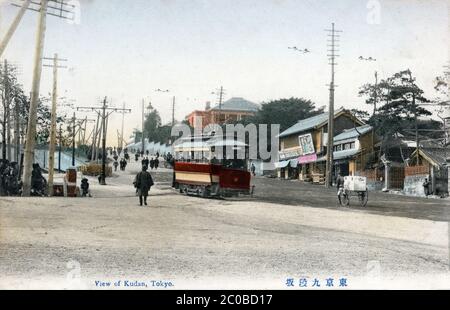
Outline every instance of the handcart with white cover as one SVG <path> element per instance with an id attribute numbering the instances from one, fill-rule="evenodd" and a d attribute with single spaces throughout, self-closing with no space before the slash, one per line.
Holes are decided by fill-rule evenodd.
<path id="1" fill-rule="evenodd" d="M 362 207 L 366 206 L 368 199 L 368 194 L 367 181 L 366 177 L 356 176 L 344 176 L 344 183 L 343 188 L 339 189 L 338 197 L 339 203 L 343 206 L 349 206 L 350 202 L 350 197 L 357 197 L 360 205 Z"/>

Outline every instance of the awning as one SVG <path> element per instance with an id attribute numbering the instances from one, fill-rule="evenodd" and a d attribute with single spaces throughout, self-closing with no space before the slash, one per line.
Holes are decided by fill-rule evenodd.
<path id="1" fill-rule="evenodd" d="M 283 161 L 277 162 L 275 164 L 275 168 L 283 168 L 287 167 L 290 161 L 288 159 L 287 161 Z"/>
<path id="2" fill-rule="evenodd" d="M 312 154 L 301 156 L 297 159 L 300 164 L 302 164 L 311 163 L 317 161 L 317 156 L 314 152 L 314 154 Z"/>
<path id="3" fill-rule="evenodd" d="M 298 160 L 297 158 L 295 159 L 291 159 L 289 162 L 290 167 L 295 168 L 298 166 Z"/>

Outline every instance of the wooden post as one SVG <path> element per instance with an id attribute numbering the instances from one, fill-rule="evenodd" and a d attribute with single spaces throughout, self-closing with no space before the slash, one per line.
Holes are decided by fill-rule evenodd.
<path id="1" fill-rule="evenodd" d="M 39 101 L 39 92 L 42 69 L 42 60 L 44 44 L 46 24 L 46 16 L 48 4 L 48 0 L 41 0 L 41 4 L 37 35 L 36 36 L 36 42 L 34 62 L 33 77 L 30 106 L 28 121 L 28 125 L 26 137 L 26 144 L 24 154 L 23 188 L 22 196 L 30 196 L 31 190 L 31 179 L 32 167 L 34 159 L 35 139 L 36 133 L 37 113 L 37 109 Z"/>
<path id="2" fill-rule="evenodd" d="M 54 157 L 56 145 L 56 116 L 57 94 L 57 84 L 58 54 L 55 54 L 53 61 L 53 86 L 52 99 L 51 122 L 50 140 L 49 151 L 49 159 L 48 182 L 48 192 L 50 196 L 53 196 L 53 189 L 54 171 L 55 159 Z"/>

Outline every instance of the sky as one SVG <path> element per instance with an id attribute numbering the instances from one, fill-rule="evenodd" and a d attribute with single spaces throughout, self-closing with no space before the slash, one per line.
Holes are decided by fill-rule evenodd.
<path id="1" fill-rule="evenodd" d="M 217 96 L 211 93 L 221 86 L 226 90 L 225 99 L 240 97 L 258 103 L 284 98 L 299 97 L 312 100 L 318 107 L 328 105 L 330 74 L 327 53 L 327 31 L 333 22 L 341 30 L 336 75 L 335 107 L 372 110 L 357 93 L 362 84 L 374 81 L 374 71 L 382 79 L 404 69 L 411 69 L 419 85 L 430 98 L 434 98 L 433 81 L 436 76 L 442 75 L 449 60 L 449 0 L 343 0 L 339 1 L 311 0 L 80 0 L 79 5 L 74 23 L 51 16 L 47 18 L 44 56 L 51 57 L 55 53 L 68 60 L 67 68 L 59 71 L 59 94 L 74 100 L 76 106 L 99 106 L 105 95 L 113 106 L 122 107 L 124 103 L 133 111 L 125 116 L 125 138 L 129 138 L 135 128 L 141 128 L 141 101 L 150 102 L 160 113 L 164 124 L 171 121 L 172 96 L 176 98 L 175 118 L 180 121 L 193 110 L 204 109 L 206 101 L 217 102 Z M 30 91 L 38 13 L 28 10 L 2 57 L 20 67 L 19 82 Z M 0 36 L 3 36 L 19 9 L 9 4 L 21 0 L 0 0 Z M 117 132 L 121 127 L 122 114 L 113 114 L 109 124 L 108 144 L 117 145 Z M 40 94 L 49 95 L 52 87 L 52 69 L 43 68 Z M 311 53 L 303 54 L 287 48 L 293 46 L 310 49 Z M 360 61 L 359 56 L 376 58 L 376 62 Z M 77 116 L 95 118 L 93 113 L 79 112 Z M 59 107 L 59 112 L 72 112 L 68 107 Z M 168 93 L 154 92 L 158 89 L 169 89 Z"/>

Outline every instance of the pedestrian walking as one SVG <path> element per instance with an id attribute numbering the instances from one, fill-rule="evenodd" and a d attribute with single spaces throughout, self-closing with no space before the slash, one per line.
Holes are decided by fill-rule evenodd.
<path id="1" fill-rule="evenodd" d="M 151 158 L 150 163 L 150 167 L 153 171 L 154 165 L 155 167 L 155 162 L 153 158 Z"/>
<path id="2" fill-rule="evenodd" d="M 344 185 L 344 179 L 339 172 L 336 179 L 336 186 L 338 195 L 339 197 L 340 190 L 343 189 Z"/>
<path id="3" fill-rule="evenodd" d="M 154 164 L 155 170 L 158 169 L 159 164 L 159 160 L 157 156 L 154 161 Z"/>
<path id="4" fill-rule="evenodd" d="M 256 168 L 254 164 L 253 162 L 251 165 L 251 172 L 254 177 L 256 175 L 255 170 L 256 172 Z"/>
<path id="5" fill-rule="evenodd" d="M 142 171 L 137 174 L 133 183 L 136 189 L 136 191 L 139 197 L 140 206 L 144 205 L 143 204 L 147 205 L 147 200 L 148 194 L 151 188 L 154 184 L 151 174 L 147 171 L 148 167 L 144 165 L 142 167 Z"/>
<path id="6" fill-rule="evenodd" d="M 119 164 L 118 163 L 116 159 L 113 164 L 114 167 L 114 171 L 117 171 L 117 168 Z"/>
<path id="7" fill-rule="evenodd" d="M 148 170 L 149 164 L 149 160 L 146 156 L 141 162 L 142 166 L 146 166 Z"/>

